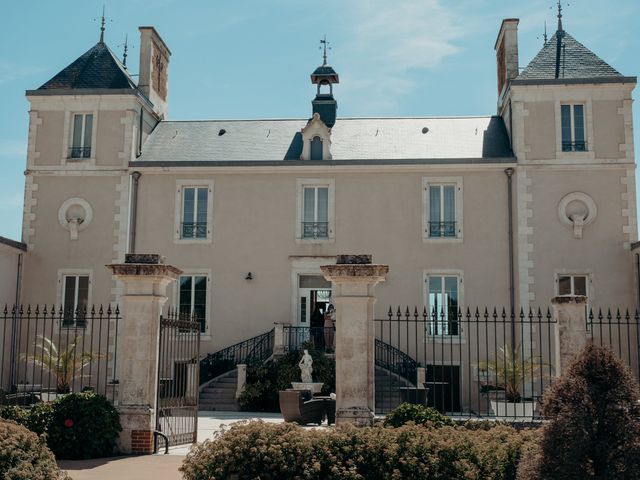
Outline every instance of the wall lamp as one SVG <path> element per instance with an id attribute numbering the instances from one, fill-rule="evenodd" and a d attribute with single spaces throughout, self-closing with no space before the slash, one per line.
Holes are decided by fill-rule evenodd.
<path id="1" fill-rule="evenodd" d="M 249 281 L 253 279 L 253 276 L 251 272 L 248 272 L 247 276 L 246 274 L 245 280 L 249 280 Z"/>

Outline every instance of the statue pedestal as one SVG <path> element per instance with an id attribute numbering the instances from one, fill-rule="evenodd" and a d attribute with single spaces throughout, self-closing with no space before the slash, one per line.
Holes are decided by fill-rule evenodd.
<path id="1" fill-rule="evenodd" d="M 293 390 L 306 390 L 311 391 L 312 394 L 316 394 L 321 392 L 322 386 L 325 385 L 321 382 L 292 382 L 292 386 Z"/>

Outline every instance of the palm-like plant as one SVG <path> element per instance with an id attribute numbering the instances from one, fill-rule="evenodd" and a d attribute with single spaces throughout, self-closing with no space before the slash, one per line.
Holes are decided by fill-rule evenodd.
<path id="1" fill-rule="evenodd" d="M 494 373 L 498 386 L 503 388 L 505 393 L 505 399 L 509 402 L 520 402 L 522 395 L 522 387 L 527 379 L 532 383 L 536 380 L 547 376 L 544 370 L 545 368 L 552 369 L 549 364 L 542 362 L 542 356 L 535 356 L 525 357 L 522 353 L 521 345 L 517 344 L 514 349 L 507 345 L 500 347 L 496 360 L 481 361 L 477 365 L 479 369 L 487 370 Z"/>
<path id="2" fill-rule="evenodd" d="M 39 366 L 43 367 L 56 376 L 56 388 L 58 393 L 65 393 L 69 392 L 71 384 L 77 379 L 89 376 L 82 373 L 84 368 L 93 361 L 104 357 L 104 355 L 93 352 L 79 352 L 78 345 L 79 337 L 75 337 L 72 342 L 68 343 L 64 349 L 59 349 L 55 342 L 43 335 L 39 335 L 33 344 L 33 353 L 25 354 L 21 354 L 22 358 L 32 362 Z"/>

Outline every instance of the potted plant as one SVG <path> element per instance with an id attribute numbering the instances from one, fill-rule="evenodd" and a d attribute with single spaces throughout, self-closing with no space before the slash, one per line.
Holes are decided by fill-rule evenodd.
<path id="1" fill-rule="evenodd" d="M 477 364 L 478 368 L 489 372 L 489 381 L 493 380 L 494 383 L 483 385 L 482 390 L 486 392 L 499 390 L 504 392 L 504 400 L 493 397 L 490 401 L 492 412 L 499 417 L 523 417 L 532 418 L 536 407 L 536 402 L 530 399 L 523 398 L 523 388 L 526 382 L 531 386 L 538 380 L 546 376 L 543 370 L 551 368 L 549 364 L 543 363 L 540 356 L 525 356 L 522 352 L 520 343 L 513 348 L 506 344 L 499 348 L 498 354 L 495 360 L 482 361 Z"/>
<path id="2" fill-rule="evenodd" d="M 34 352 L 27 355 L 23 354 L 20 356 L 34 363 L 39 366 L 43 367 L 56 376 L 56 393 L 69 393 L 74 380 L 89 376 L 82 373 L 85 367 L 95 360 L 102 359 L 103 355 L 93 352 L 80 352 L 78 348 L 78 343 L 79 337 L 74 338 L 64 349 L 59 349 L 52 340 L 42 335 L 38 335 L 37 339 L 33 344 Z"/>

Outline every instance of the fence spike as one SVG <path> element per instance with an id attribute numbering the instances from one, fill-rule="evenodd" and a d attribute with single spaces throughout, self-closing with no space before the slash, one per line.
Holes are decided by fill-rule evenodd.
<path id="1" fill-rule="evenodd" d="M 401 310 L 399 305 L 397 308 L 397 310 L 396 315 L 398 320 L 402 319 L 401 318 Z"/>
<path id="2" fill-rule="evenodd" d="M 494 305 L 493 312 L 493 318 L 494 322 L 497 321 L 497 317 L 498 317 L 496 308 Z"/>
<path id="3" fill-rule="evenodd" d="M 415 321 L 418 321 L 419 314 L 418 313 L 417 306 L 415 306 L 414 309 L 414 317 Z"/>
<path id="4" fill-rule="evenodd" d="M 387 317 L 388 315 L 389 319 L 391 319 L 393 315 L 392 307 L 390 306 L 389 305 L 389 310 L 387 314 Z"/>
<path id="5" fill-rule="evenodd" d="M 630 317 L 628 307 L 626 310 L 625 317 L 626 323 L 629 323 Z"/>
<path id="6" fill-rule="evenodd" d="M 406 307 L 405 316 L 406 320 L 408 320 L 410 316 L 410 313 L 408 305 Z"/>
<path id="7" fill-rule="evenodd" d="M 488 322 L 489 315 L 488 308 L 485 306 L 484 316 L 485 320 L 485 322 Z"/>
<path id="8" fill-rule="evenodd" d="M 618 322 L 619 323 L 621 319 L 620 309 L 618 307 L 617 309 L 616 318 Z"/>
<path id="9" fill-rule="evenodd" d="M 550 310 L 549 306 L 548 308 L 547 306 L 547 314 L 546 316 L 549 321 L 551 320 L 552 316 Z"/>
<path id="10" fill-rule="evenodd" d="M 7 316 L 8 312 L 7 305 L 6 303 L 4 306 L 4 308 L 3 312 L 4 316 Z"/>
<path id="11" fill-rule="evenodd" d="M 537 317 L 539 322 L 541 322 L 542 318 L 542 314 L 541 309 L 542 308 L 538 307 Z"/>
<path id="12" fill-rule="evenodd" d="M 427 320 L 428 316 L 427 309 L 426 311 L 426 306 L 423 306 L 423 317 L 425 321 Z"/>
<path id="13" fill-rule="evenodd" d="M 120 312 L 119 308 L 119 304 L 118 306 L 116 303 L 115 312 L 116 317 L 119 317 Z"/>
<path id="14" fill-rule="evenodd" d="M 607 320 L 610 322 L 612 318 L 611 311 L 610 307 L 608 310 L 607 316 Z"/>
<path id="15" fill-rule="evenodd" d="M 479 310 L 477 306 L 476 308 L 475 314 L 476 320 L 476 321 L 479 320 L 480 316 Z"/>
<path id="16" fill-rule="evenodd" d="M 504 323 L 506 320 L 506 311 L 504 305 L 502 308 L 502 312 L 501 316 Z"/>

